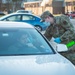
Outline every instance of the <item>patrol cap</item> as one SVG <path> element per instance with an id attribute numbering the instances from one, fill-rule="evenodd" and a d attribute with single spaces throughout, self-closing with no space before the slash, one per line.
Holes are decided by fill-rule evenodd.
<path id="1" fill-rule="evenodd" d="M 55 17 L 48 11 L 46 11 L 42 13 L 40 17 L 41 18 L 41 22 L 44 22 L 45 20 L 48 16 L 53 17 Z"/>

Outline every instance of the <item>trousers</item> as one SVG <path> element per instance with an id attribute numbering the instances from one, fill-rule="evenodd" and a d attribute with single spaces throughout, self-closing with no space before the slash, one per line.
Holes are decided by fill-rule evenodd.
<path id="1" fill-rule="evenodd" d="M 75 47 L 70 48 L 67 52 L 60 52 L 60 54 L 67 58 L 69 60 L 75 65 Z"/>

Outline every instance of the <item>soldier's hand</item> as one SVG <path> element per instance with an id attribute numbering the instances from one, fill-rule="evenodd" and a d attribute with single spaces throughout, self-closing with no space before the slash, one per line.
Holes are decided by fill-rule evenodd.
<path id="1" fill-rule="evenodd" d="M 60 37 L 58 37 L 54 39 L 54 42 L 59 43 L 61 43 L 61 41 Z"/>

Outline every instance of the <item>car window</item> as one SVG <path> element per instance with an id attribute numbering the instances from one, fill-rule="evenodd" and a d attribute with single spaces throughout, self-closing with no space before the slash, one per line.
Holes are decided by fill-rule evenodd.
<path id="1" fill-rule="evenodd" d="M 7 29 L 5 30 L 1 29 L 0 32 L 0 55 L 8 55 L 19 54 L 17 55 L 24 54 L 32 54 L 30 55 L 37 54 L 53 54 L 54 53 L 52 49 L 45 40 L 36 30 L 32 29 Z"/>
<path id="2" fill-rule="evenodd" d="M 21 11 L 19 12 L 26 13 L 30 13 L 27 11 Z"/>
<path id="3" fill-rule="evenodd" d="M 22 20 L 35 20 L 35 17 L 34 17 L 30 15 L 22 15 Z"/>
<path id="4" fill-rule="evenodd" d="M 27 11 L 18 11 L 18 13 L 30 13 Z"/>
<path id="5" fill-rule="evenodd" d="M 3 20 L 8 21 L 18 21 L 22 18 L 21 17 L 20 15 L 14 15 L 9 17 L 8 17 L 5 19 Z"/>
<path id="6" fill-rule="evenodd" d="M 19 10 L 15 12 L 19 13 L 32 13 L 32 11 L 24 10 Z"/>

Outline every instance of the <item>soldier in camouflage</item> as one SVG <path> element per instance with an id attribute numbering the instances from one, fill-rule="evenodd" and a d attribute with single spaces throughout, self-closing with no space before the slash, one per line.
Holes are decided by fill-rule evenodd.
<path id="1" fill-rule="evenodd" d="M 49 41 L 51 41 L 49 40 L 53 37 L 56 39 L 54 41 L 58 43 L 61 43 L 66 44 L 73 40 L 75 40 L 75 31 L 74 27 L 70 21 L 70 19 L 66 16 L 62 14 L 61 16 L 54 17 L 49 11 L 45 11 L 45 13 L 44 11 L 40 17 L 41 17 L 41 22 L 44 21 L 45 22 L 49 22 L 50 24 L 46 30 L 45 34 L 44 34 Z M 67 52 L 62 52 L 59 54 L 61 54 L 67 58 L 74 64 L 75 64 L 75 45 L 72 46 L 72 48 L 71 46 Z"/>

